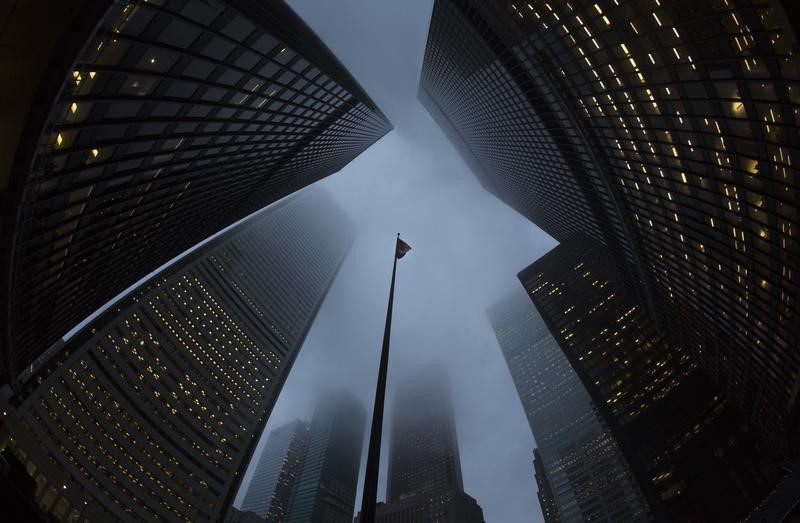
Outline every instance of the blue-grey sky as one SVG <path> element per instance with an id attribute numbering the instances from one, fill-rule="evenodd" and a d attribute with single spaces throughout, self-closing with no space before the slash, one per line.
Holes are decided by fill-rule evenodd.
<path id="1" fill-rule="evenodd" d="M 417 99 L 416 94 L 432 6 L 432 0 L 336 0 L 289 0 L 290 4 L 329 46 L 390 119 L 395 129 L 340 172 L 322 181 L 358 225 L 358 237 L 332 287 L 298 357 L 265 431 L 296 418 L 310 419 L 318 393 L 326 387 L 344 386 L 359 396 L 371 413 L 396 231 L 401 233 L 413 250 L 399 262 L 391 350 L 387 408 L 391 403 L 393 385 L 433 361 L 446 362 L 453 392 L 465 490 L 479 501 L 487 523 L 541 522 L 532 463 L 533 439 L 508 371 L 484 310 L 519 284 L 515 274 L 555 245 L 553 239 L 483 189 Z M 384 498 L 388 439 L 384 438 L 379 499 Z M 360 481 L 366 461 L 365 445 Z M 262 437 L 256 458 L 267 438 Z"/>

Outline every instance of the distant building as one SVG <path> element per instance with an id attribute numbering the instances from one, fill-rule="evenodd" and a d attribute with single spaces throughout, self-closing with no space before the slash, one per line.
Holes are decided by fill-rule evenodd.
<path id="1" fill-rule="evenodd" d="M 435 487 L 452 487 L 463 490 L 461 467 L 455 423 L 449 388 L 443 376 L 435 376 L 432 372 L 411 384 L 405 385 L 398 390 L 393 403 L 387 485 L 387 503 Z"/>
<path id="2" fill-rule="evenodd" d="M 613 434 L 648 500 L 652 513 L 658 521 L 733 521 L 741 519 L 764 498 L 782 475 L 759 433 L 751 427 L 689 352 L 658 331 L 647 313 L 625 290 L 605 249 L 583 237 L 563 243 L 520 273 L 520 278 L 550 330 L 579 376 Z"/>
<path id="3" fill-rule="evenodd" d="M 464 492 L 452 402 L 445 374 L 430 370 L 417 376 L 414 382 L 403 385 L 398 391 L 393 404 L 387 490 L 387 502 L 376 507 L 376 518 L 378 523 L 414 523 L 421 522 L 458 523 L 483 523 L 483 512 L 476 500 Z"/>
<path id="4" fill-rule="evenodd" d="M 310 188 L 268 208 L 209 243 L 162 274 L 157 275 L 91 323 L 36 372 L 17 396 L 5 386 L 0 402 L 5 418 L 0 426 L 0 450 L 8 448 L 23 462 L 36 482 L 36 502 L 42 510 L 60 519 L 102 521 L 122 519 L 180 521 L 214 521 L 226 513 L 274 404 L 316 314 L 354 238 L 353 225 L 326 192 Z"/>
<path id="5" fill-rule="evenodd" d="M 542 513 L 551 520 L 561 522 L 643 520 L 649 515 L 648 505 L 626 460 L 579 378 L 524 291 L 520 289 L 489 309 L 488 314 L 507 364 L 538 447 L 535 451 L 536 476 Z"/>
<path id="6" fill-rule="evenodd" d="M 314 412 L 300 473 L 297 479 L 286 519 L 286 523 L 352 523 L 366 421 L 366 412 L 360 401 L 348 393 L 340 390 L 328 392 L 321 397 Z"/>
<path id="7" fill-rule="evenodd" d="M 73 0 L 47 10 L 27 1 L 4 14 L 3 67 L 8 79 L 0 88 L 4 115 L 0 157 L 0 381 L 19 385 L 52 353 L 47 350 L 87 316 L 158 267 L 223 228 L 281 198 L 341 169 L 392 128 L 383 114 L 328 48 L 283 1 L 223 0 L 151 1 Z"/>
<path id="8" fill-rule="evenodd" d="M 272 430 L 257 464 L 241 506 L 241 511 L 250 511 L 265 519 L 269 523 L 282 523 L 285 519 L 302 462 L 308 437 L 309 425 L 299 419 Z"/>
<path id="9" fill-rule="evenodd" d="M 482 510 L 475 499 L 468 495 L 461 489 L 451 486 L 434 487 L 425 491 L 407 496 L 388 504 L 380 503 L 376 504 L 376 523 L 484 523 Z M 359 516 L 354 519 L 355 523 L 360 523 L 360 511 Z"/>
<path id="10" fill-rule="evenodd" d="M 224 519 L 224 523 L 265 523 L 264 519 L 260 517 L 252 511 L 241 510 L 231 507 Z"/>
<path id="11" fill-rule="evenodd" d="M 544 519 L 544 523 L 558 523 L 561 521 L 559 516 L 558 509 L 547 474 L 538 451 L 538 449 L 534 449 L 534 457 L 533 461 L 535 473 L 535 478 L 538 489 L 537 496 Z"/>

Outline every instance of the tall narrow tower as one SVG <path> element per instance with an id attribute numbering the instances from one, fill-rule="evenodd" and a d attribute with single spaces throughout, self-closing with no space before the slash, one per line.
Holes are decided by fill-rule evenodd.
<path id="1" fill-rule="evenodd" d="M 483 512 L 475 500 L 464 492 L 456 430 L 451 397 L 445 374 L 436 367 L 420 374 L 412 381 L 405 383 L 396 394 L 393 406 L 387 494 L 387 503 L 378 507 L 376 522 L 381 523 L 406 521 L 410 514 L 414 514 L 414 521 L 435 521 L 443 523 L 483 523 Z"/>
<path id="2" fill-rule="evenodd" d="M 361 402 L 347 392 L 339 390 L 324 394 L 315 411 L 300 473 L 296 482 L 286 521 L 290 523 L 352 523 L 358 478 L 366 422 L 366 412 Z"/>
<path id="3" fill-rule="evenodd" d="M 547 521 L 572 522 L 621 519 L 632 521 L 646 519 L 648 512 L 648 505 L 619 447 L 579 378 L 524 291 L 521 289 L 491 307 L 487 312 L 512 377 L 537 445 L 535 467 L 542 513 Z M 551 486 L 551 494 L 546 493 Z"/>
<path id="4" fill-rule="evenodd" d="M 296 420 L 279 427 L 272 431 L 267 440 L 266 445 L 261 455 L 241 506 L 242 511 L 252 512 L 265 519 L 269 523 L 278 523 L 284 521 L 291 499 L 292 494 L 301 466 L 309 434 L 309 426 L 307 422 Z"/>
<path id="5" fill-rule="evenodd" d="M 452 487 L 463 489 L 460 459 L 450 392 L 446 384 L 440 380 L 431 379 L 423 383 L 408 384 L 399 391 L 395 399 L 392 420 L 387 497 L 388 503 L 435 487 Z"/>

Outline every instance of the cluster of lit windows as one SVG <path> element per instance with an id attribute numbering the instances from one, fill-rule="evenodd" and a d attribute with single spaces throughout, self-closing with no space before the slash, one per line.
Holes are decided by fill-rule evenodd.
<path id="1" fill-rule="evenodd" d="M 322 193 L 310 192 L 296 197 L 235 228 L 231 235 L 201 249 L 192 259 L 151 280 L 96 324 L 38 372 L 16 413 L 29 424 L 15 433 L 29 453 L 53 464 L 75 489 L 65 492 L 72 507 L 87 500 L 113 514 L 127 513 L 142 519 L 214 520 L 250 457 L 246 455 L 253 439 L 259 435 L 314 313 L 353 238 L 342 212 Z M 29 432 L 39 435 L 32 441 Z"/>
<path id="2" fill-rule="evenodd" d="M 53 108 L 33 162 L 15 244 L 14 294 L 16 363 L 20 369 L 91 312 L 152 269 L 234 221 L 342 167 L 389 130 L 390 125 L 336 62 L 313 64 L 270 33 L 225 6 L 194 0 L 184 3 L 114 3 L 68 77 Z"/>
<path id="3" fill-rule="evenodd" d="M 544 55 L 553 68 L 549 81 L 560 86 L 562 106 L 570 109 L 598 155 L 611 167 L 609 175 L 630 223 L 659 317 L 697 354 L 708 369 L 731 386 L 729 393 L 747 406 L 762 425 L 779 435 L 792 404 L 793 387 L 800 372 L 796 332 L 786 326 L 796 323 L 797 261 L 798 180 L 794 174 L 798 153 L 799 74 L 789 31 L 776 4 L 744 5 L 728 0 L 674 3 L 649 0 L 626 2 L 607 0 L 579 5 L 573 2 L 509 2 L 507 12 L 529 38 L 518 50 L 534 60 Z"/>
<path id="4" fill-rule="evenodd" d="M 526 295 L 522 292 L 490 308 L 489 316 L 529 421 L 547 476 L 554 488 L 554 495 L 560 512 L 566 519 L 573 518 L 591 520 L 616 517 L 630 519 L 640 516 L 646 511 L 646 503 L 617 444 L 593 404 L 584 386 Z"/>
<path id="5" fill-rule="evenodd" d="M 688 352 L 665 338 L 642 308 L 634 304 L 622 289 L 620 280 L 609 263 L 606 250 L 585 241 L 573 241 L 559 246 L 520 274 L 540 311 L 552 324 L 553 332 L 617 437 L 628 443 L 622 447 L 641 481 L 645 480 L 665 504 L 658 512 L 682 506 L 679 494 L 688 491 L 685 481 L 699 474 L 714 480 L 719 487 L 714 495 L 723 496 L 745 491 L 757 497 L 771 479 L 766 479 L 744 486 L 735 479 L 738 474 L 768 477 L 770 464 L 760 471 L 761 461 L 767 462 L 761 451 L 742 443 L 741 418 Z M 734 458 L 740 471 L 731 474 L 728 463 L 721 465 L 715 449 L 727 447 L 747 448 Z"/>

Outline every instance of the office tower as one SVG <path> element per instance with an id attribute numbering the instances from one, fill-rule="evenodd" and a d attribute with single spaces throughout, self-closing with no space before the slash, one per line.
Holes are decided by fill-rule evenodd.
<path id="1" fill-rule="evenodd" d="M 318 309 L 354 238 L 352 225 L 326 192 L 310 189 L 271 206 L 200 248 L 196 253 L 153 278 L 94 320 L 27 381 L 21 393 L 12 396 L 5 386 L 2 397 L 3 422 L 0 426 L 0 450 L 10 448 L 37 482 L 36 501 L 42 511 L 56 518 L 102 521 L 117 519 L 213 521 L 226 513 L 279 392 Z"/>
<path id="2" fill-rule="evenodd" d="M 763 427 L 789 457 L 797 452 L 800 439 L 800 332 L 798 310 L 800 255 L 796 167 L 800 159 L 797 37 L 779 2 L 685 0 L 678 2 L 629 1 L 625 2 L 479 2 L 475 0 L 437 0 L 434 7 L 420 86 L 421 98 L 436 105 L 496 187 L 496 194 L 558 240 L 579 232 L 607 246 L 628 292 L 704 367 L 757 426 Z"/>
<path id="3" fill-rule="evenodd" d="M 342 65 L 304 23 L 280 0 L 75 1 L 49 10 L 30 3 L 19 4 L 4 20 L 4 52 L 18 55 L 8 57 L 10 84 L 0 92 L 11 112 L 0 155 L 0 196 L 2 211 L 0 271 L 3 375 L 12 384 L 52 344 L 101 306 L 181 252 L 258 209 L 340 169 L 390 129 L 388 121 Z"/>
<path id="4" fill-rule="evenodd" d="M 595 521 L 627 521 L 644 520 L 649 517 L 648 505 L 626 460 L 579 378 L 524 291 L 520 289 L 491 307 L 487 312 L 507 364 L 538 447 L 534 452 L 537 459 L 536 478 L 540 488 L 540 501 L 543 514 L 564 522 Z M 542 502 L 542 481 L 546 482 L 551 494 L 555 507 Z"/>
<path id="5" fill-rule="evenodd" d="M 537 496 L 544 519 L 544 523 L 558 523 L 561 521 L 551 486 L 540 455 L 538 449 L 534 449 L 534 457 L 533 461 L 535 473 L 535 478 L 538 490 Z"/>
<path id="6" fill-rule="evenodd" d="M 241 505 L 241 511 L 253 512 L 270 523 L 284 522 L 299 472 L 308 438 L 309 426 L 304 421 L 296 420 L 273 430 L 267 440 Z"/>
<path id="7" fill-rule="evenodd" d="M 249 511 L 244 511 L 231 507 L 225 516 L 224 523 L 264 523 L 265 520 L 254 513 Z"/>
<path id="8" fill-rule="evenodd" d="M 431 372 L 417 377 L 414 382 L 406 384 L 397 391 L 393 404 L 387 487 L 387 502 L 391 502 L 406 496 L 434 487 L 447 486 L 463 489 L 461 466 L 451 397 L 444 373 Z"/>
<path id="9" fill-rule="evenodd" d="M 393 404 L 389 456 L 387 490 L 387 502 L 376 509 L 377 521 L 383 523 L 421 521 L 438 521 L 444 523 L 483 523 L 483 511 L 473 498 L 464 492 L 455 422 L 450 392 L 444 371 L 437 367 L 417 374 L 412 381 L 405 383 L 398 389 Z"/>
<path id="10" fill-rule="evenodd" d="M 520 273 L 520 277 L 553 336 L 558 342 L 610 428 L 646 496 L 653 514 L 660 521 L 733 521 L 742 518 L 767 494 L 781 475 L 762 440 L 762 434 L 750 426 L 690 353 L 658 331 L 644 309 L 626 293 L 604 248 L 583 237 L 562 244 Z"/>
<path id="11" fill-rule="evenodd" d="M 360 401 L 349 393 L 342 390 L 327 391 L 320 399 L 315 410 L 301 467 L 292 496 L 286 521 L 290 523 L 351 523 L 353 519 L 355 499 L 366 423 L 366 411 Z"/>

